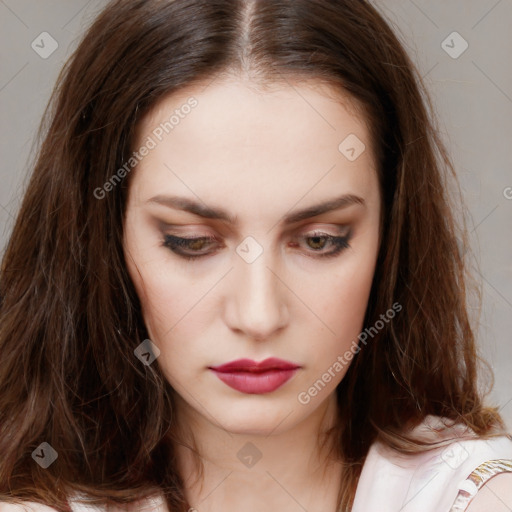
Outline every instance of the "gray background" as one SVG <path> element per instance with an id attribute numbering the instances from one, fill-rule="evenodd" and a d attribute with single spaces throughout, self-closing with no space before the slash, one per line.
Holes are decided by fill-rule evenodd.
<path id="1" fill-rule="evenodd" d="M 479 336 L 483 354 L 495 370 L 495 386 L 491 399 L 500 409 L 512 431 L 512 346 L 510 333 L 512 329 L 512 35 L 510 28 L 512 17 L 512 0 L 373 0 L 375 4 L 392 23 L 424 77 L 435 104 L 442 134 L 454 161 L 469 212 L 472 249 L 477 257 L 470 262 L 473 270 L 482 283 L 483 303 Z M 30 163 L 33 158 L 32 147 L 36 130 L 59 70 L 98 11 L 106 4 L 106 0 L 0 0 L 0 107 L 1 111 L 0 220 L 0 247 L 2 254 L 23 192 Z M 57 50 L 44 60 L 31 46 L 33 41 L 40 42 L 41 32 L 48 32 L 58 43 Z M 465 42 L 469 45 L 466 51 L 456 58 Z M 49 40 L 45 39 L 45 50 L 50 49 Z"/>

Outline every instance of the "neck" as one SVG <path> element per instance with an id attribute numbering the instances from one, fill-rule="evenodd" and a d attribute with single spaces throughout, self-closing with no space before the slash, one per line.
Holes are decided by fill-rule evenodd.
<path id="1" fill-rule="evenodd" d="M 335 393 L 334 393 L 304 420 L 294 424 L 293 413 L 286 417 L 282 424 L 266 432 L 250 433 L 231 432 L 199 415 L 178 397 L 178 416 L 181 421 L 181 431 L 186 434 L 184 444 L 176 446 L 179 470 L 185 484 L 185 492 L 190 506 L 202 512 L 225 511 L 260 511 L 266 506 L 273 509 L 279 508 L 282 512 L 308 510 L 322 510 L 335 512 L 341 480 L 341 463 L 332 460 L 328 455 L 333 453 L 329 439 L 324 443 L 324 432 L 335 425 L 338 412 Z M 197 465 L 193 449 L 195 445 L 202 467 Z"/>

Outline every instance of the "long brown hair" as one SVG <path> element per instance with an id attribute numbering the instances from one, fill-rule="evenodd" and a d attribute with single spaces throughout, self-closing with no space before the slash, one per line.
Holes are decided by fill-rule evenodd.
<path id="1" fill-rule="evenodd" d="M 122 242 L 128 178 L 100 198 L 96 193 L 132 155 L 136 123 L 167 94 L 222 74 L 242 74 L 260 86 L 293 76 L 324 81 L 348 92 L 361 105 L 371 131 L 383 201 L 382 242 L 364 325 L 370 327 L 397 301 L 402 311 L 383 326 L 359 352 L 337 390 L 341 417 L 333 434 L 336 446 L 335 456 L 347 465 L 340 497 L 340 511 L 351 507 L 362 464 L 372 442 L 378 439 L 401 450 L 425 450 L 420 442 L 406 441 L 405 429 L 434 413 L 471 427 L 479 436 L 494 435 L 504 425 L 496 409 L 484 407 L 477 383 L 478 358 L 467 308 L 466 220 L 457 221 L 451 203 L 462 204 L 461 193 L 452 199 L 449 186 L 456 181 L 455 171 L 436 129 L 436 117 L 422 79 L 390 25 L 367 0 L 115 0 L 101 12 L 62 71 L 38 134 L 41 142 L 28 186 L 2 262 L 0 281 L 0 499 L 39 501 L 65 511 L 65 497 L 75 490 L 107 502 L 126 503 L 157 491 L 164 493 L 171 512 L 187 510 L 183 482 L 178 473 L 173 442 L 178 439 L 171 389 L 157 365 L 144 366 L 134 357 L 133 350 L 148 337 L 137 296 L 124 264 Z M 45 441 L 59 453 L 57 461 L 44 470 L 30 456 Z"/>

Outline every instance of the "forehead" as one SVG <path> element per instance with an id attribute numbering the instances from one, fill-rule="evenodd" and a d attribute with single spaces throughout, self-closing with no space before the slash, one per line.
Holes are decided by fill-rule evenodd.
<path id="1" fill-rule="evenodd" d="M 326 131 L 342 132 L 349 127 L 358 131 L 361 136 L 366 135 L 366 120 L 359 102 L 339 87 L 313 80 L 290 80 L 261 85 L 245 80 L 233 78 L 215 79 L 211 82 L 200 82 L 172 93 L 160 100 L 139 123 L 137 133 L 139 138 L 170 118 L 173 113 L 180 110 L 193 98 L 198 105 L 180 117 L 180 126 L 192 124 L 183 122 L 188 116 L 195 120 L 195 124 L 200 130 L 195 136 L 206 135 L 211 142 L 213 136 L 220 136 L 225 134 L 242 136 L 250 130 L 258 132 L 260 144 L 268 142 L 262 130 L 268 129 L 269 136 L 271 126 L 288 128 L 275 143 L 284 142 L 287 136 L 296 138 L 307 135 L 311 138 L 325 136 Z M 204 131 L 206 121 L 209 129 Z M 179 136 L 179 129 L 173 135 Z M 245 128 L 242 132 L 236 129 Z"/>
<path id="2" fill-rule="evenodd" d="M 357 102 L 341 90 L 319 82 L 303 81 L 281 83 L 261 88 L 243 80 L 231 79 L 217 80 L 209 83 L 197 84 L 168 95 L 155 106 L 139 123 L 137 134 L 137 148 L 151 137 L 156 144 L 149 154 L 141 161 L 133 178 L 144 189 L 162 186 L 162 182 L 175 183 L 178 177 L 185 177 L 185 183 L 198 192 L 210 194 L 217 186 L 224 190 L 251 186 L 254 193 L 261 187 L 262 192 L 277 187 L 283 192 L 302 194 L 320 180 L 324 189 L 334 186 L 350 187 L 356 185 L 361 193 L 370 186 L 375 174 L 375 162 L 365 118 Z M 350 161 L 342 152 L 344 140 L 355 136 L 366 148 L 356 160 Z"/>

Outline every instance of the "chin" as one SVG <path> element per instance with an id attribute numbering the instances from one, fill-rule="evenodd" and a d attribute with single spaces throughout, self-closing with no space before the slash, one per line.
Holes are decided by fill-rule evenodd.
<path id="1" fill-rule="evenodd" d="M 287 407 L 282 404 L 271 404 L 263 399 L 257 402 L 250 400 L 245 404 L 239 406 L 234 403 L 226 404 L 225 408 L 221 409 L 210 409 L 211 416 L 215 418 L 215 422 L 218 427 L 232 434 L 254 436 L 265 436 L 280 433 L 289 429 L 295 424 L 296 416 L 293 412 L 294 405 Z"/>

